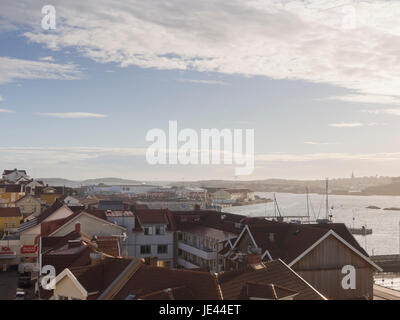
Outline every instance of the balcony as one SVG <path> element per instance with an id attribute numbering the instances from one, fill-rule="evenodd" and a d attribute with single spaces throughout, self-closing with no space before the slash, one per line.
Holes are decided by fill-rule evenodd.
<path id="1" fill-rule="evenodd" d="M 178 257 L 177 262 L 178 264 L 186 269 L 196 269 L 200 267 L 198 266 L 193 263 L 186 260 L 181 257 Z"/>
<path id="2" fill-rule="evenodd" d="M 178 244 L 178 248 L 194 255 L 202 258 L 206 260 L 213 260 L 217 258 L 217 253 L 207 248 L 201 248 L 196 247 L 193 245 L 183 241 L 179 241 Z"/>

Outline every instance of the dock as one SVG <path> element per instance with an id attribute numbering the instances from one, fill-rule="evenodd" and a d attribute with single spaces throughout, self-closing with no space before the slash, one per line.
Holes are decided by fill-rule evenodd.
<path id="1" fill-rule="evenodd" d="M 378 285 L 374 284 L 373 287 L 373 295 L 374 295 L 373 299 L 376 300 L 400 300 L 400 293 L 399 291 L 388 288 Z"/>
<path id="2" fill-rule="evenodd" d="M 362 235 L 364 236 L 372 234 L 372 229 L 368 229 L 364 227 L 360 227 L 362 228 L 349 228 L 350 232 L 355 235 Z"/>
<path id="3" fill-rule="evenodd" d="M 390 272 L 399 273 L 400 271 L 400 254 L 394 254 L 392 255 L 380 255 L 370 256 L 370 259 L 378 265 L 383 269 L 383 272 Z"/>

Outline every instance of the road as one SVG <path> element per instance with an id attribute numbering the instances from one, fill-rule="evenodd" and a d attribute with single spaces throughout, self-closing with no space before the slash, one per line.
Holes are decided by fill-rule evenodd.
<path id="1" fill-rule="evenodd" d="M 15 297 L 18 281 L 18 275 L 17 271 L 11 271 L 1 272 L 0 270 L 0 300 L 13 300 Z"/>

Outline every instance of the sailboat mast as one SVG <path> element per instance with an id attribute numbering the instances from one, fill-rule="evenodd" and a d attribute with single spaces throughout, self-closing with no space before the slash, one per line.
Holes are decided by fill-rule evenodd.
<path id="1" fill-rule="evenodd" d="M 309 203 L 309 192 L 308 187 L 306 187 L 307 203 L 307 211 L 308 221 L 310 224 L 310 218 Z"/>
<path id="2" fill-rule="evenodd" d="M 328 191 L 328 187 L 329 181 L 328 183 L 328 178 L 326 178 L 326 218 L 328 221 L 329 217 L 329 204 Z"/>

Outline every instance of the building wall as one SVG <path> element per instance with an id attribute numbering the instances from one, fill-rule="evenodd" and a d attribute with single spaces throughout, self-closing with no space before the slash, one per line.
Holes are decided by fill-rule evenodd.
<path id="1" fill-rule="evenodd" d="M 150 209 L 167 209 L 171 211 L 193 211 L 197 205 L 200 206 L 200 209 L 205 209 L 206 205 L 205 201 L 199 200 L 188 200 L 186 201 L 138 201 L 138 204 L 145 204 Z"/>
<path id="2" fill-rule="evenodd" d="M 57 283 L 53 295 L 55 300 L 58 300 L 60 296 L 64 297 L 68 297 L 69 299 L 73 299 L 86 300 L 86 295 L 85 297 L 82 293 L 71 280 L 70 278 L 66 277 L 65 277 Z"/>
<path id="3" fill-rule="evenodd" d="M 133 230 L 135 226 L 135 220 L 133 216 L 109 216 L 107 217 L 108 221 L 115 223 L 120 226 L 126 228 L 127 242 L 123 243 L 123 247 L 124 251 L 126 249 L 129 257 L 135 257 L 135 240 Z"/>
<path id="4" fill-rule="evenodd" d="M 17 229 L 18 228 L 23 217 L 22 215 L 18 217 L 0 217 L 0 231 L 15 229 Z"/>
<path id="5" fill-rule="evenodd" d="M 2 264 L 13 265 L 18 264 L 20 260 L 20 241 L 18 240 L 0 240 L 0 247 L 7 247 L 10 248 L 11 251 L 16 253 L 16 258 L 14 259 L 0 260 L 0 267 Z M 1 252 L 1 248 L 0 249 Z"/>
<path id="6" fill-rule="evenodd" d="M 61 194 L 51 193 L 49 194 L 41 194 L 40 197 L 46 204 L 46 205 L 51 206 L 56 200 L 56 199 L 61 197 L 63 195 Z"/>
<path id="7" fill-rule="evenodd" d="M 292 267 L 297 273 L 329 299 L 352 299 L 366 296 L 371 300 L 373 296 L 373 267 L 334 237 L 330 236 L 321 243 L 303 258 L 294 265 Z M 342 274 L 342 268 L 347 265 L 353 265 L 356 271 L 356 289 L 345 290 L 342 286 L 342 281 L 346 274 Z"/>
<path id="8" fill-rule="evenodd" d="M 170 231 L 166 231 L 164 235 L 155 235 L 153 231 L 153 235 L 144 235 L 144 231 L 135 231 L 133 237 L 134 241 L 133 252 L 131 251 L 134 257 L 143 258 L 150 256 L 156 256 L 159 260 L 166 261 L 170 262 L 171 266 L 175 264 L 174 257 L 174 233 Z M 158 254 L 158 245 L 168 245 L 168 250 L 167 254 Z M 141 254 L 141 246 L 145 245 L 151 245 L 151 250 L 150 254 Z"/>
<path id="9" fill-rule="evenodd" d="M 215 199 L 228 200 L 232 200 L 232 198 L 231 194 L 223 190 L 220 190 L 212 194 L 212 198 Z"/>
<path id="10" fill-rule="evenodd" d="M 19 208 L 24 217 L 28 216 L 32 214 L 35 214 L 35 216 L 39 215 L 41 212 L 41 205 L 40 201 L 32 197 L 28 196 L 19 201 L 14 205 Z"/>
<path id="11" fill-rule="evenodd" d="M 6 201 L 8 205 L 13 205 L 15 202 L 16 201 L 23 197 L 26 194 L 23 192 L 3 192 L 5 191 L 4 187 L 3 189 L 0 189 L 0 199 Z"/>
<path id="12" fill-rule="evenodd" d="M 223 257 L 218 255 L 218 252 L 223 248 L 223 244 L 218 242 L 218 240 L 185 231 L 181 233 L 180 239 L 178 241 L 178 264 L 186 268 L 187 263 L 195 265 L 198 267 L 207 268 L 211 272 L 217 272 L 222 270 L 223 261 Z"/>
<path id="13" fill-rule="evenodd" d="M 76 217 L 63 226 L 51 236 L 64 236 L 69 233 L 75 230 L 75 224 L 79 222 L 81 231 L 89 236 L 104 236 L 123 235 L 124 230 L 118 227 L 94 217 L 85 214 Z"/>

